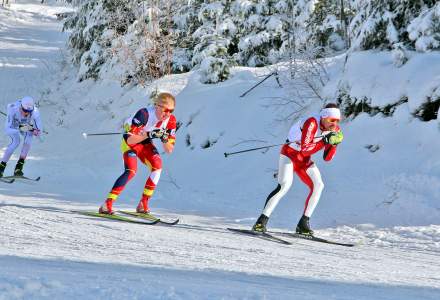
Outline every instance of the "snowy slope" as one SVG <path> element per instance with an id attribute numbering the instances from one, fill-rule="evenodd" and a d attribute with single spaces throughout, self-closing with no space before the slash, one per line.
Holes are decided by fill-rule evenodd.
<path id="1" fill-rule="evenodd" d="M 238 96 L 267 73 L 266 69 L 237 68 L 229 81 L 216 85 L 201 85 L 197 73 L 165 77 L 145 89 L 120 87 L 116 81 L 76 82 L 75 69 L 64 61 L 68 54 L 64 48 L 66 34 L 60 33 L 61 24 L 55 20 L 54 12 L 67 10 L 54 2 L 42 6 L 36 1 L 16 1 L 7 9 L 0 9 L 0 107 L 28 93 L 40 100 L 40 109 L 48 134 L 35 141 L 25 171 L 28 176 L 43 176 L 38 184 L 27 183 L 1 184 L 0 189 L 0 299 L 95 298 L 168 299 L 436 299 L 440 296 L 440 252 L 439 199 L 440 173 L 438 129 L 434 122 L 423 123 L 409 118 L 408 107 L 402 106 L 393 118 L 359 116 L 355 121 L 343 124 L 345 139 L 333 163 L 328 164 L 316 158 L 327 186 L 312 221 L 320 236 L 356 242 L 356 247 L 348 248 L 298 241 L 291 247 L 228 233 L 225 228 L 229 226 L 249 227 L 258 215 L 267 195 L 276 184 L 273 174 L 276 170 L 278 150 L 261 151 L 224 158 L 223 153 L 283 142 L 291 123 L 275 121 L 289 108 L 273 108 L 271 97 L 284 95 L 272 78 L 244 98 Z M 170 156 L 164 156 L 164 171 L 152 205 L 153 210 L 168 217 L 180 217 L 182 225 L 174 227 L 151 227 L 100 220 L 71 213 L 70 210 L 96 210 L 122 169 L 118 136 L 82 138 L 82 132 L 119 131 L 122 120 L 147 103 L 149 93 L 156 88 L 178 94 L 176 116 L 183 124 L 179 130 L 176 151 Z M 295 178 L 293 188 L 274 213 L 270 225 L 277 229 L 292 229 L 301 214 L 307 189 Z M 117 208 L 132 208 L 137 204 L 147 173 L 141 166 L 138 173 L 117 202 Z M 365 144 L 380 144 L 380 150 L 372 154 L 365 148 Z M 12 172 L 17 156 L 8 164 L 7 173 Z M 2 147 L 8 144 L 7 136 L 0 136 Z M 202 147 L 208 140 L 216 144 L 206 149 Z M 341 62 L 335 58 L 335 75 Z"/>

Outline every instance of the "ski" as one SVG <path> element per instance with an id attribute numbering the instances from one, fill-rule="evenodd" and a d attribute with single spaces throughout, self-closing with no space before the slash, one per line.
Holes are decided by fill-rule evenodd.
<path id="1" fill-rule="evenodd" d="M 312 241 L 335 245 L 338 245 L 348 247 L 352 247 L 356 245 L 352 243 L 343 243 L 325 239 L 323 238 L 317 237 L 313 235 L 306 235 L 297 233 L 289 232 L 278 232 L 272 231 L 269 233 L 277 235 L 279 235 L 287 237 L 303 239 Z"/>
<path id="2" fill-rule="evenodd" d="M 118 211 L 121 213 L 135 217 L 152 221 L 156 221 L 161 224 L 170 225 L 176 225 L 179 221 L 179 219 L 177 219 L 170 221 L 166 221 L 149 213 L 145 214 L 146 213 L 140 213 L 129 211 Z"/>
<path id="3" fill-rule="evenodd" d="M 153 225 L 157 224 L 160 220 L 156 220 L 152 222 L 147 222 L 135 220 L 125 217 L 118 215 L 113 214 L 113 215 L 106 214 L 102 214 L 97 212 L 85 211 L 73 211 L 71 212 L 77 213 L 88 216 L 103 218 L 119 221 L 131 223 L 146 225 Z"/>
<path id="4" fill-rule="evenodd" d="M 24 176 L 16 176 L 12 175 L 14 176 L 6 176 L 1 178 L 6 179 L 19 179 L 31 181 L 39 181 L 41 177 L 40 176 L 36 178 L 31 178 Z"/>
<path id="5" fill-rule="evenodd" d="M 6 178 L 6 180 L 4 177 L 0 177 L 0 181 L 2 182 L 11 184 L 12 183 L 16 180 L 14 179 L 10 179 Z"/>
<path id="6" fill-rule="evenodd" d="M 286 245 L 292 245 L 292 243 L 283 239 L 277 237 L 268 233 L 257 232 L 252 230 L 243 229 L 231 228 L 226 228 L 229 230 L 236 233 L 245 234 L 245 235 L 257 237 L 265 240 L 274 242 Z"/>

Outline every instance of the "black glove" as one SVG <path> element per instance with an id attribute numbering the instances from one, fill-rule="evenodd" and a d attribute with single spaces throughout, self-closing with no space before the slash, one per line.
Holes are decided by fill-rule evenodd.
<path id="1" fill-rule="evenodd" d="M 34 129 L 34 127 L 32 125 L 28 124 L 24 123 L 26 124 L 19 124 L 19 131 L 24 132 L 33 131 Z"/>
<path id="2" fill-rule="evenodd" d="M 170 132 L 169 131 L 165 131 L 162 136 L 161 139 L 160 137 L 162 143 L 167 143 L 169 139 Z"/>
<path id="3" fill-rule="evenodd" d="M 150 139 L 160 138 L 162 137 L 164 133 L 162 129 L 155 129 L 153 130 L 148 132 L 147 134 Z"/>

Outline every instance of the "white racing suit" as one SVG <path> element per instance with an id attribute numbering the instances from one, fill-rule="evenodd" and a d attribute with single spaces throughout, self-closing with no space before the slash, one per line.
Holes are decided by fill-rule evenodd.
<path id="1" fill-rule="evenodd" d="M 31 114 L 27 116 L 23 116 L 20 110 L 21 104 L 20 100 L 13 103 L 8 104 L 7 109 L 7 117 L 5 127 L 5 133 L 11 138 L 11 142 L 7 147 L 2 159 L 3 162 L 8 162 L 13 153 L 19 145 L 22 137 L 23 137 L 23 146 L 20 154 L 20 158 L 25 159 L 29 152 L 34 134 L 34 129 L 38 130 L 42 133 L 42 126 L 39 112 L 37 107 L 35 107 Z"/>

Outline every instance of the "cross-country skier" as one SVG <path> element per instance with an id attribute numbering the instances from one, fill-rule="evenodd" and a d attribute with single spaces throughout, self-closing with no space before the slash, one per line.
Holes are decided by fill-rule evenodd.
<path id="1" fill-rule="evenodd" d="M 23 176 L 23 168 L 26 158 L 31 147 L 33 136 L 39 136 L 42 131 L 42 123 L 40 118 L 40 114 L 37 107 L 34 104 L 33 97 L 27 96 L 19 100 L 7 105 L 7 117 L 5 127 L 5 133 L 11 138 L 11 142 L 7 147 L 0 164 L 0 177 L 2 177 L 8 161 L 13 153 L 20 144 L 20 136 L 23 137 L 23 144 L 19 159 L 15 167 L 14 176 Z"/>
<path id="2" fill-rule="evenodd" d="M 330 103 L 325 106 L 321 111 L 319 115 L 311 116 L 300 121 L 293 125 L 289 132 L 286 144 L 282 147 L 279 160 L 278 179 L 278 186 L 268 196 L 262 213 L 253 227 L 253 230 L 259 232 L 265 232 L 267 223 L 270 216 L 281 198 L 287 193 L 291 186 L 294 172 L 309 187 L 310 191 L 307 197 L 303 214 L 296 228 L 297 233 L 309 235 L 314 235 L 310 227 L 309 220 L 320 198 L 324 185 L 318 168 L 315 163 L 311 160 L 311 156 L 322 149 L 324 150 L 323 157 L 325 161 L 329 161 L 335 156 L 337 145 L 343 141 L 343 134 L 339 127 L 339 122 L 341 118 L 341 113 L 336 104 Z"/>
<path id="3" fill-rule="evenodd" d="M 122 140 L 121 149 L 123 156 L 125 170 L 116 181 L 105 202 L 99 209 L 99 213 L 109 214 L 113 213 L 112 205 L 124 188 L 127 183 L 133 178 L 137 170 L 137 159 L 149 167 L 151 172 L 147 180 L 139 203 L 136 210 L 139 213 L 149 213 L 148 203 L 160 178 L 162 167 L 162 160 L 153 142 L 154 139 L 160 139 L 167 154 L 173 151 L 175 142 L 176 120 L 173 113 L 175 106 L 175 97 L 169 93 L 160 93 L 155 99 L 153 105 L 140 109 L 133 117 L 128 119 L 125 123 L 125 133 Z"/>

